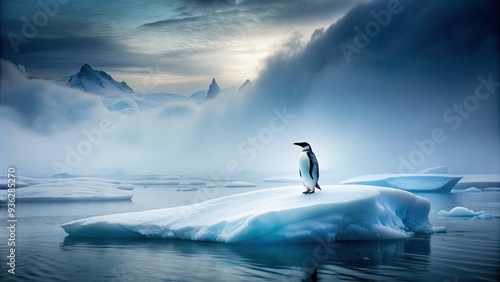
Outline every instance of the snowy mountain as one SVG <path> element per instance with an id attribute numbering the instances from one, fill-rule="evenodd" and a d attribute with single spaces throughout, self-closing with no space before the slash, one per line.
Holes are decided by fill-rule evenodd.
<path id="1" fill-rule="evenodd" d="M 238 88 L 238 92 L 239 91 L 243 90 L 249 87 L 250 85 L 251 87 L 252 82 L 248 79 Z"/>
<path id="2" fill-rule="evenodd" d="M 66 77 L 56 81 L 58 84 L 75 88 L 79 89 L 86 92 L 97 94 L 111 94 L 123 92 L 126 93 L 135 93 L 128 85 L 125 81 L 119 82 L 113 79 L 110 75 L 105 72 L 94 69 L 88 64 L 84 64 L 80 69 L 78 73 L 74 75 Z"/>
<path id="3" fill-rule="evenodd" d="M 219 94 L 221 90 L 216 81 L 214 77 L 212 81 L 212 82 L 209 87 L 207 94 L 207 100 L 213 99 Z"/>
<path id="4" fill-rule="evenodd" d="M 186 96 L 173 93 L 147 93 L 143 94 L 135 93 L 131 87 L 129 87 L 125 81 L 119 82 L 115 80 L 106 72 L 94 69 L 89 64 L 84 64 L 80 69 L 78 73 L 74 75 L 66 77 L 56 81 L 57 84 L 68 87 L 79 89 L 88 93 L 97 94 L 101 97 L 106 107 L 111 111 L 119 112 L 126 115 L 133 114 L 143 111 L 161 107 L 170 102 L 179 101 L 184 101 L 193 102 L 197 100 Z"/>
<path id="5" fill-rule="evenodd" d="M 201 90 L 190 95 L 190 98 L 194 99 L 200 102 L 204 102 L 207 98 L 208 91 L 206 88 L 205 90 Z"/>

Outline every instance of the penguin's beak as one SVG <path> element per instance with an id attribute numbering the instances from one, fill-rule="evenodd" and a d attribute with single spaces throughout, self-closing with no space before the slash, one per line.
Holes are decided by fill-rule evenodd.
<path id="1" fill-rule="evenodd" d="M 301 144 L 297 142 L 292 144 L 295 144 L 293 145 L 301 146 Z"/>

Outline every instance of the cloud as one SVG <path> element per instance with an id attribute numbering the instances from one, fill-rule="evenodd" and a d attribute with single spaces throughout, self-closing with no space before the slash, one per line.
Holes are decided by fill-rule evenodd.
<path id="1" fill-rule="evenodd" d="M 193 84 L 202 78 L 209 79 L 216 77 L 232 85 L 236 85 L 248 78 L 254 78 L 260 59 L 265 57 L 276 40 L 295 30 L 311 30 L 340 15 L 352 5 L 353 1 L 194 1 L 150 1 L 146 4 L 135 2 L 106 3 L 94 0 L 84 4 L 72 1 L 60 6 L 57 12 L 48 18 L 48 23 L 37 28 L 36 36 L 28 38 L 28 42 L 20 44 L 17 53 L 11 45 L 8 36 L 11 32 L 21 36 L 25 23 L 22 18 L 31 19 L 34 14 L 42 11 L 39 5 L 13 2 L 7 3 L 4 8 L 5 14 L 2 18 L 1 57 L 28 67 L 34 76 L 53 79 L 69 75 L 85 63 L 115 71 L 114 76 L 125 69 L 146 69 L 161 64 L 161 69 L 171 75 L 187 81 L 194 77 Z M 199 90 L 199 86 L 193 88 L 167 79 L 162 88 L 163 92 L 181 89 L 182 94 Z M 173 58 L 170 53 L 177 53 L 181 56 Z"/>
<path id="2" fill-rule="evenodd" d="M 94 96 L 76 90 L 58 86 L 53 83 L 42 80 L 34 79 L 28 79 L 25 71 L 22 66 L 16 66 L 7 61 L 1 60 L 1 71 L 2 75 L 1 80 L 2 102 L 1 109 L 8 107 L 15 110 L 20 119 L 19 122 L 25 126 L 33 129 L 38 132 L 47 133 L 58 131 L 95 115 L 105 110 L 100 99 Z"/>
<path id="3" fill-rule="evenodd" d="M 447 2 L 423 1 L 401 1 L 402 11 L 391 16 L 390 22 L 364 46 L 347 60 L 341 44 L 355 44 L 358 26 L 363 31 L 374 18 L 372 14 L 387 9 L 387 1 L 372 1 L 357 6 L 327 29 L 318 29 L 311 37 L 296 33 L 267 59 L 251 89 L 243 92 L 230 91 L 202 105 L 180 102 L 130 116 L 123 120 L 106 109 L 91 95 L 58 87 L 50 82 L 26 78 L 26 72 L 12 64 L 2 61 L 2 101 L 0 121 L 10 137 L 1 141 L 2 164 L 15 163 L 22 167 L 43 170 L 50 174 L 54 160 L 64 164 L 68 153 L 67 147 L 74 149 L 87 138 L 83 130 L 96 130 L 103 119 L 111 119 L 114 130 L 103 135 L 101 143 L 73 169 L 77 172 L 86 172 L 101 168 L 122 168 L 131 173 L 165 173 L 225 171 L 236 163 L 242 169 L 295 171 L 297 152 L 291 143 L 299 141 L 310 141 L 318 157 L 322 170 L 333 170 L 335 175 L 344 176 L 366 173 L 397 172 L 402 158 L 411 163 L 415 171 L 438 165 L 448 165 L 451 172 L 494 172 L 500 170 L 498 87 L 494 86 L 498 78 L 498 28 L 493 20 L 498 18 L 491 2 L 458 2 L 451 7 Z M 479 77 L 492 81 L 490 95 L 481 100 L 474 95 L 480 82 Z M 444 142 L 433 141 L 435 128 L 447 136 Z M 19 152 L 39 153 L 34 162 L 30 155 Z M 194 53 L 206 54 L 204 50 L 193 47 Z M 34 152 L 32 140 L 37 142 L 38 151 Z M 456 107 L 463 107 L 464 113 L 457 112 Z M 4 92 L 9 97 L 4 105 Z"/>
<path id="4" fill-rule="evenodd" d="M 387 10 L 388 1 L 372 1 L 353 8 L 341 19 L 324 31 L 318 30 L 306 45 L 300 36 L 293 36 L 283 47 L 268 59 L 255 84 L 255 90 L 246 102 L 248 106 L 258 110 L 259 115 L 268 115 L 271 107 L 285 105 L 294 109 L 298 115 L 291 129 L 296 140 L 310 140 L 321 145 L 320 149 L 327 154 L 333 168 L 344 172 L 365 169 L 367 173 L 375 171 L 384 172 L 396 172 L 401 157 L 408 159 L 411 153 L 419 150 L 418 141 L 427 140 L 435 128 L 442 128 L 449 138 L 447 142 L 424 157 L 419 166 L 431 166 L 445 163 L 454 165 L 464 171 L 483 169 L 489 171 L 500 166 L 498 157 L 492 157 L 492 152 L 498 152 L 499 124 L 498 94 L 493 94 L 470 113 L 457 129 L 453 128 L 453 123 L 445 117 L 448 110 L 460 105 L 474 93 L 479 81 L 477 76 L 491 76 L 493 81 L 498 81 L 498 65 L 493 62 L 498 60 L 498 33 L 496 4 L 491 2 L 470 3 L 466 1 L 450 6 L 446 2 L 424 1 L 400 1 L 399 12 L 391 15 L 391 19 L 384 28 L 379 24 L 379 32 L 369 38 L 363 46 L 356 46 L 357 28 L 363 31 L 370 22 L 378 23 L 372 14 Z M 341 47 L 343 43 L 353 45 L 357 50 L 347 56 Z M 481 155 L 482 162 L 469 163 L 465 160 Z"/>

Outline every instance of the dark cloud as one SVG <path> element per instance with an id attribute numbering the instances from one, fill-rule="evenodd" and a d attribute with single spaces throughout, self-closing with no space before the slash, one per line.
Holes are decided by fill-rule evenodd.
<path id="1" fill-rule="evenodd" d="M 355 44 L 359 39 L 357 28 L 366 34 L 365 27 L 371 22 L 376 23 L 373 14 L 387 9 L 389 1 L 372 1 L 353 8 L 344 17 L 324 31 L 319 30 L 302 49 L 303 39 L 299 36 L 292 37 L 281 50 L 269 58 L 256 83 L 252 98 L 248 98 L 247 104 L 260 113 L 252 116 L 263 116 L 262 123 L 268 118 L 272 108 L 286 106 L 300 114 L 296 129 L 297 140 L 329 141 L 329 151 L 337 147 L 343 148 L 338 152 L 339 169 L 354 170 L 361 164 L 367 172 L 397 172 L 399 156 L 405 157 L 418 148 L 414 140 L 428 139 L 433 128 L 445 128 L 449 141 L 436 153 L 426 157 L 422 165 L 438 165 L 439 161 L 453 164 L 463 170 L 471 169 L 492 171 L 492 167 L 499 167 L 498 157 L 492 157 L 492 152 L 497 152 L 500 133 L 498 86 L 493 94 L 467 117 L 467 123 L 451 123 L 449 110 L 458 107 L 472 95 L 480 82 L 477 76 L 488 77 L 495 84 L 499 76 L 499 51 L 498 14 L 495 2 L 487 1 L 472 2 L 424 1 L 400 1 L 400 13 L 393 13 L 385 27 L 379 26 L 380 30 L 361 46 Z M 477 167 L 463 161 L 475 155 L 485 159 L 483 163 L 474 163 Z M 342 44 L 347 44 L 357 51 L 347 54 L 341 49 Z M 461 145 L 469 148 L 466 152 L 456 151 Z"/>

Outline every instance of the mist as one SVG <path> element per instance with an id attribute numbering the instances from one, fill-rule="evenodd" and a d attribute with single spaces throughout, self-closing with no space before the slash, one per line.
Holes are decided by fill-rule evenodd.
<path id="1" fill-rule="evenodd" d="M 310 143 L 319 160 L 321 171 L 347 177 L 368 173 L 413 173 L 426 168 L 441 165 L 449 166 L 451 173 L 490 173 L 500 171 L 500 116 L 498 52 L 499 48 L 497 4 L 493 1 L 457 2 L 439 1 L 373 1 L 355 7 L 326 29 L 318 28 L 312 35 L 290 34 L 290 38 L 262 63 L 259 76 L 251 86 L 243 91 L 227 90 L 215 99 L 204 103 L 184 102 L 167 103 L 163 107 L 130 115 L 123 115 L 108 110 L 97 95 L 63 87 L 47 80 L 27 78 L 29 71 L 8 61 L 1 60 L 1 85 L 0 126 L 3 130 L 0 146 L 0 166 L 16 165 L 22 175 L 50 175 L 62 172 L 80 174 L 91 173 L 104 169 L 118 169 L 135 174 L 185 174 L 225 172 L 232 176 L 246 170 L 273 172 L 296 171 L 299 149 L 292 142 L 305 141 Z"/>

